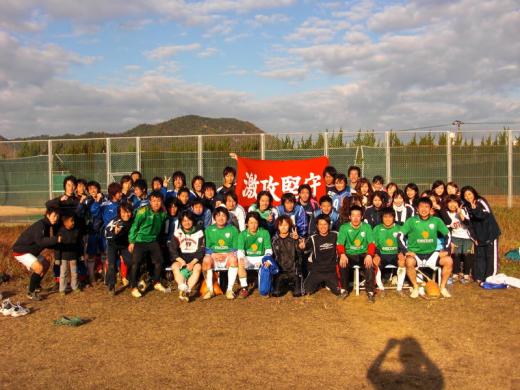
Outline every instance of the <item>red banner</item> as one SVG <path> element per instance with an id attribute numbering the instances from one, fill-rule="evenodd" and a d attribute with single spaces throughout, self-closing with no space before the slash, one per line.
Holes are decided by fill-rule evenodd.
<path id="1" fill-rule="evenodd" d="M 301 160 L 285 160 L 281 161 L 273 160 L 260 160 L 238 157 L 237 164 L 236 192 L 239 199 L 239 203 L 244 207 L 248 207 L 255 202 L 258 192 L 265 190 L 270 192 L 273 197 L 275 205 L 279 205 L 282 194 L 289 192 L 297 196 L 298 188 L 301 184 L 309 184 L 316 199 L 326 194 L 325 184 L 323 183 L 322 174 L 324 169 L 329 163 L 328 157 L 323 157 Z"/>

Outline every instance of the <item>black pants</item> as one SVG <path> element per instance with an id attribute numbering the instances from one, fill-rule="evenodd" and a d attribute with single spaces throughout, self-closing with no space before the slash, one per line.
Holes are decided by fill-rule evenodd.
<path id="1" fill-rule="evenodd" d="M 108 267 L 107 271 L 106 284 L 112 289 L 115 285 L 117 261 L 121 255 L 124 262 L 127 267 L 127 275 L 132 275 L 132 264 L 132 254 L 128 250 L 127 246 L 119 246 L 109 241 L 107 247 L 107 257 Z"/>
<path id="2" fill-rule="evenodd" d="M 304 285 L 305 292 L 309 294 L 315 293 L 319 288 L 323 282 L 330 290 L 333 294 L 338 295 L 340 294 L 340 290 L 338 278 L 335 270 L 330 271 L 326 272 L 309 270 L 307 277 L 305 278 Z"/>
<path id="3" fill-rule="evenodd" d="M 476 253 L 474 275 L 474 280 L 484 281 L 489 276 L 493 275 L 497 272 L 498 268 L 498 240 L 495 240 L 486 245 L 480 245 L 476 247 Z"/>
<path id="4" fill-rule="evenodd" d="M 463 254 L 460 253 L 456 254 L 452 254 L 453 264 L 453 274 L 458 274 L 462 272 L 465 275 L 470 275 L 474 270 L 474 264 L 475 254 L 471 253 L 465 253 Z M 463 264 L 461 268 L 461 263 Z"/>
<path id="5" fill-rule="evenodd" d="M 142 261 L 149 255 L 151 259 L 153 266 L 153 279 L 154 283 L 159 282 L 162 269 L 162 254 L 161 249 L 158 242 L 154 242 L 150 243 L 135 243 L 134 248 L 132 255 L 131 280 L 131 287 L 136 288 L 138 283 L 138 279 Z"/>
<path id="6" fill-rule="evenodd" d="M 281 296 L 286 294 L 290 290 L 290 286 L 292 286 L 292 294 L 298 296 L 302 295 L 302 291 L 303 285 L 302 276 L 297 274 L 296 272 L 281 272 L 273 276 L 273 295 L 277 296 Z"/>
<path id="7" fill-rule="evenodd" d="M 348 264 L 346 268 L 340 268 L 340 274 L 341 288 L 348 289 L 350 277 L 353 273 L 352 271 L 354 266 L 360 266 L 360 273 L 362 273 L 365 279 L 365 291 L 368 293 L 373 293 L 375 290 L 375 269 L 373 266 L 368 268 L 365 267 L 364 262 L 365 254 L 360 255 L 347 255 L 348 260 Z"/>

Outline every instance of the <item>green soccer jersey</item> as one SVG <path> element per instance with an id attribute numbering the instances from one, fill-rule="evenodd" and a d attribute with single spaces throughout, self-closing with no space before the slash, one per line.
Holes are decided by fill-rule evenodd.
<path id="1" fill-rule="evenodd" d="M 378 249 L 380 254 L 385 255 L 394 255 L 398 253 L 398 247 L 397 236 L 400 230 L 400 226 L 395 223 L 392 227 L 388 228 L 383 224 L 378 224 L 373 230 L 375 244 Z"/>
<path id="2" fill-rule="evenodd" d="M 159 234 L 162 232 L 166 218 L 166 213 L 163 211 L 153 212 L 150 206 L 145 206 L 138 209 L 130 230 L 128 235 L 130 243 L 149 243 L 157 241 Z"/>
<path id="3" fill-rule="evenodd" d="M 355 255 L 364 254 L 367 252 L 369 244 L 374 242 L 372 229 L 370 225 L 364 222 L 362 222 L 356 229 L 350 222 L 345 224 L 341 225 L 339 232 L 337 244 L 344 246 L 347 255 Z"/>
<path id="4" fill-rule="evenodd" d="M 267 249 L 271 249 L 271 243 L 270 236 L 267 230 L 260 227 L 255 234 L 251 234 L 247 229 L 243 231 L 239 234 L 238 241 L 238 250 L 243 251 L 246 256 L 264 256 Z"/>
<path id="5" fill-rule="evenodd" d="M 237 229 L 232 225 L 227 225 L 222 228 L 218 228 L 216 224 L 214 224 L 205 229 L 206 248 L 213 252 L 218 253 L 225 253 L 229 252 L 236 251 L 238 247 L 238 239 L 239 233 Z"/>
<path id="6" fill-rule="evenodd" d="M 420 216 L 414 216 L 406 221 L 404 225 L 400 229 L 403 235 L 406 236 L 407 248 L 409 251 L 417 254 L 428 254 L 433 253 L 436 249 L 439 232 L 442 236 L 449 236 L 449 231 L 443 221 L 437 217 L 432 216 L 425 220 L 421 219 Z"/>

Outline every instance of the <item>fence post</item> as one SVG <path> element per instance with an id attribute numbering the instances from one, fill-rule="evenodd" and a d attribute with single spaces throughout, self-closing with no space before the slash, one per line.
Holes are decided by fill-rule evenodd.
<path id="1" fill-rule="evenodd" d="M 324 132 L 323 134 L 324 146 L 324 156 L 329 156 L 329 151 L 328 136 L 328 132 Z"/>
<path id="2" fill-rule="evenodd" d="M 451 135 L 452 135 L 451 131 L 447 131 L 447 141 L 446 145 L 447 151 L 446 149 L 447 155 L 447 182 L 453 181 L 452 180 L 452 140 Z"/>
<path id="3" fill-rule="evenodd" d="M 507 205 L 508 209 L 513 207 L 513 132 L 510 128 L 508 131 L 508 188 Z"/>
<path id="4" fill-rule="evenodd" d="M 261 160 L 265 160 L 265 134 L 263 133 L 261 134 L 260 135 L 260 158 Z"/>
<path id="5" fill-rule="evenodd" d="M 197 150 L 198 168 L 198 174 L 201 176 L 203 176 L 203 140 L 202 135 L 198 135 L 198 140 L 197 144 L 198 144 Z"/>
<path id="6" fill-rule="evenodd" d="M 48 142 L 48 181 L 49 199 L 53 199 L 53 172 L 52 174 L 53 168 L 53 157 L 52 144 L 52 140 L 49 139 L 47 142 Z"/>
<path id="7" fill-rule="evenodd" d="M 390 133 L 387 131 L 385 131 L 385 165 L 386 169 L 385 174 L 387 182 L 391 182 L 391 158 L 390 151 L 391 153 L 390 144 Z"/>
<path id="8" fill-rule="evenodd" d="M 111 140 L 110 138 L 106 138 L 106 185 L 108 190 L 108 186 L 111 181 L 110 174 L 111 176 Z"/>
<path id="9" fill-rule="evenodd" d="M 141 170 L 141 139 L 140 137 L 136 137 L 136 170 L 140 172 Z"/>

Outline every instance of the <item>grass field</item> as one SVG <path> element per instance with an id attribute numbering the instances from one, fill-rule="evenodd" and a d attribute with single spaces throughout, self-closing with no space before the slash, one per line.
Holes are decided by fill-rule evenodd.
<path id="1" fill-rule="evenodd" d="M 30 306 L 32 313 L 22 318 L 0 317 L 0 337 L 3 341 L 0 377 L 0 388 L 63 388 L 68 389 L 160 387 L 288 389 L 292 388 L 373 389 L 520 389 L 520 373 L 516 367 L 520 354 L 520 325 L 518 321 L 520 290 L 485 291 L 474 285 L 466 286 L 458 284 L 452 287 L 453 298 L 448 300 L 414 300 L 391 293 L 370 306 L 364 296 L 352 296 L 341 302 L 325 290 L 306 298 L 260 298 L 256 292 L 246 300 L 226 301 L 222 296 L 205 303 L 198 299 L 189 304 L 181 304 L 174 294 L 148 293 L 140 302 L 130 297 L 128 291 L 122 291 L 115 297 L 109 297 L 101 284 L 78 295 L 49 294 L 43 302 L 28 302 L 24 297 L 27 274 L 10 259 L 9 248 L 22 227 L 9 227 L 0 229 L 0 272 L 7 272 L 15 276 L 12 281 L 0 286 L 1 293 Z M 503 233 L 500 243 L 500 253 L 520 245 L 520 210 L 495 209 Z M 51 322 L 62 315 L 79 315 L 91 321 L 80 328 L 57 327 Z M 513 276 L 520 276 L 519 266 L 501 259 L 501 270 Z"/>

